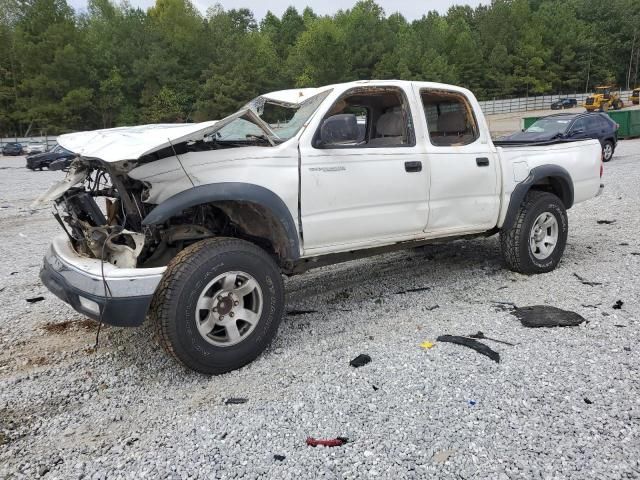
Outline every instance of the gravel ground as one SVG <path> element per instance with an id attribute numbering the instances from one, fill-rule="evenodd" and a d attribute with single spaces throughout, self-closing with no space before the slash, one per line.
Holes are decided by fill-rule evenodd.
<path id="1" fill-rule="evenodd" d="M 62 175 L 57 172 L 29 172 L 21 158 L 0 158 L 0 303 L 0 478 L 8 478 L 346 478 L 600 478 L 638 478 L 640 474 L 640 305 L 640 215 L 640 140 L 621 142 L 613 161 L 605 166 L 606 187 L 603 196 L 569 210 L 570 240 L 559 269 L 545 275 L 527 277 L 502 269 L 497 239 L 463 241 L 391 254 L 321 269 L 287 280 L 288 308 L 317 311 L 285 318 L 275 342 L 255 363 L 229 374 L 212 378 L 189 372 L 172 362 L 152 341 L 149 327 L 134 329 L 102 328 L 98 352 L 92 351 L 97 327 L 57 299 L 40 284 L 37 273 L 46 244 L 60 229 L 47 209 L 31 213 L 27 206 L 40 191 Z M 519 306 L 547 304 L 581 313 L 589 322 L 574 328 L 526 329 L 498 302 L 512 302 Z M 516 346 L 485 342 L 501 354 L 500 364 L 462 346 L 440 343 L 426 350 L 420 344 L 444 334 L 468 334 L 480 331 Z M 306 437 L 349 437 L 347 445 L 333 448 L 305 446 Z M 369 353 L 373 362 L 354 370 L 348 362 L 360 353 Z M 246 397 L 247 404 L 224 405 L 228 397 Z M 45 301 L 29 304 L 24 299 L 41 295 Z M 574 274 L 602 285 L 583 285 Z M 401 294 L 395 292 L 418 287 L 431 289 Z M 596 220 L 616 220 L 612 225 L 598 224 Z M 618 299 L 624 302 L 621 309 L 611 308 Z"/>

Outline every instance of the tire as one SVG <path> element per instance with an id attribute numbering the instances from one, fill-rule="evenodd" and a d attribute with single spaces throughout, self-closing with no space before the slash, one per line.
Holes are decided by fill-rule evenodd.
<path id="1" fill-rule="evenodd" d="M 606 141 L 605 141 L 602 147 L 602 154 L 603 160 L 604 162 L 608 162 L 612 159 L 614 152 L 614 147 L 612 142 L 608 140 Z"/>
<path id="2" fill-rule="evenodd" d="M 500 231 L 500 243 L 504 259 L 509 269 L 524 274 L 533 274 L 546 273 L 555 269 L 561 258 L 566 245 L 568 230 L 568 220 L 565 207 L 561 200 L 556 196 L 547 192 L 533 190 L 529 191 L 520 207 L 513 225 L 510 229 Z M 555 243 L 552 249 L 545 253 L 539 246 L 543 244 L 546 249 L 546 239 L 553 239 L 554 230 L 553 223 L 555 221 Z M 547 222 L 552 225 L 539 231 L 535 227 L 542 226 Z"/>
<path id="3" fill-rule="evenodd" d="M 284 306 L 284 287 L 279 268 L 268 253 L 251 243 L 233 238 L 214 238 L 198 242 L 181 251 L 169 264 L 152 301 L 150 315 L 158 343 L 172 356 L 186 367 L 205 374 L 222 374 L 239 368 L 253 361 L 272 342 L 282 318 Z"/>

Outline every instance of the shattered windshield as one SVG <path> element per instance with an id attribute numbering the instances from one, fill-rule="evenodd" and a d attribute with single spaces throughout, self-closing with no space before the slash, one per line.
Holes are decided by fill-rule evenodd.
<path id="1" fill-rule="evenodd" d="M 296 135 L 330 92 L 328 90 L 311 97 L 300 104 L 280 102 L 261 96 L 250 101 L 243 109 L 249 109 L 256 113 L 277 136 L 276 141 L 285 141 Z M 245 118 L 238 118 L 217 131 L 217 139 L 223 141 L 244 141 L 259 138 L 264 138 L 266 133 L 260 126 Z"/>
<path id="2" fill-rule="evenodd" d="M 570 119 L 553 119 L 547 118 L 538 120 L 529 127 L 525 132 L 533 133 L 537 133 L 560 134 L 565 132 L 567 128 L 570 123 Z"/>

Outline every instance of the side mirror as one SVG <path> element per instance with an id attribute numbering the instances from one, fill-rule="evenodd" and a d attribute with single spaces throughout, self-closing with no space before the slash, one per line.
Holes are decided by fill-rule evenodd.
<path id="1" fill-rule="evenodd" d="M 353 114 L 338 114 L 325 119 L 322 124 L 320 131 L 320 136 L 318 144 L 323 147 L 346 145 L 357 142 L 359 138 L 359 131 L 357 123 L 357 117 Z"/>

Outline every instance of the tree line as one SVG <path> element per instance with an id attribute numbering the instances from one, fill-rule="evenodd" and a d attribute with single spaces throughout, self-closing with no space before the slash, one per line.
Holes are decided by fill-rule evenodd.
<path id="1" fill-rule="evenodd" d="M 319 16 L 309 7 L 300 12 L 291 6 L 279 17 L 270 12 L 259 22 L 248 9 L 225 10 L 218 4 L 202 15 L 189 0 L 159 0 L 147 11 L 107 0 L 89 0 L 87 12 L 76 12 L 63 0 L 0 0 L 0 133 L 5 136 L 46 130 L 48 134 L 144 123 L 197 121 L 222 118 L 262 92 L 286 88 L 322 85 L 358 79 L 383 78 L 436 81 L 464 85 L 482 99 L 584 91 L 600 83 L 623 85 L 637 81 L 640 50 L 640 0 L 493 0 L 490 5 L 451 7 L 444 15 L 432 10 L 411 22 L 398 13 L 388 14 L 372 0 L 363 0 L 330 16 Z"/>

